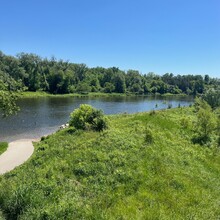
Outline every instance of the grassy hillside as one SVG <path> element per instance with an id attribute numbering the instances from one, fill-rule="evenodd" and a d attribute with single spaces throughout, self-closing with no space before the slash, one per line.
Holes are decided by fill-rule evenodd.
<path id="1" fill-rule="evenodd" d="M 35 152 L 31 160 L 14 171 L 10 173 L 0 177 L 0 206 L 7 219 L 134 219 L 220 219 L 220 149 L 216 147 L 205 147 L 191 144 L 191 138 L 192 134 L 189 128 L 195 119 L 191 108 L 180 108 L 148 113 L 142 113 L 130 115 L 117 115 L 109 117 L 110 128 L 102 133 L 87 131 L 76 131 L 69 129 L 57 132 L 35 145 Z"/>

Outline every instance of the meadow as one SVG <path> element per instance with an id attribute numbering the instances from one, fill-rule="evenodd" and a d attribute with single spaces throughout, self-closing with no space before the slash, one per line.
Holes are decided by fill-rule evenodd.
<path id="1" fill-rule="evenodd" d="M 145 113 L 113 115 L 108 117 L 109 128 L 101 132 L 76 130 L 72 128 L 65 129 L 42 139 L 39 143 L 35 143 L 35 152 L 29 161 L 13 171 L 0 177 L 0 207 L 5 219 L 120 219 L 220 219 L 220 148 L 214 144 L 207 146 L 192 143 L 193 129 L 196 119 L 193 107 L 182 108 L 170 109 Z"/>

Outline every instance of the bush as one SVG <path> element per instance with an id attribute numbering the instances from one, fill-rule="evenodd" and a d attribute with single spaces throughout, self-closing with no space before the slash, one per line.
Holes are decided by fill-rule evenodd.
<path id="1" fill-rule="evenodd" d="M 220 135 L 217 139 L 217 146 L 220 147 Z"/>
<path id="2" fill-rule="evenodd" d="M 208 135 L 202 134 L 194 134 L 191 140 L 193 144 L 197 144 L 204 145 L 208 143 L 211 139 Z"/>
<path id="3" fill-rule="evenodd" d="M 189 118 L 183 117 L 180 119 L 180 123 L 181 127 L 186 128 L 188 128 L 190 124 L 190 122 Z"/>
<path id="4" fill-rule="evenodd" d="M 151 116 L 156 114 L 156 111 L 155 110 L 151 110 L 149 113 L 150 117 Z"/>
<path id="5" fill-rule="evenodd" d="M 210 89 L 206 91 L 202 98 L 210 105 L 213 109 L 219 107 L 220 105 L 220 90 Z"/>
<path id="6" fill-rule="evenodd" d="M 147 127 L 146 126 L 145 133 L 145 139 L 146 143 L 150 144 L 153 143 L 153 133 L 151 129 Z"/>
<path id="7" fill-rule="evenodd" d="M 74 126 L 76 129 L 89 130 L 101 131 L 107 128 L 107 121 L 102 111 L 96 109 L 91 106 L 86 104 L 82 104 L 79 108 L 73 111 L 70 116 L 70 126 Z"/>
<path id="8" fill-rule="evenodd" d="M 76 132 L 76 128 L 74 127 L 70 127 L 67 129 L 67 133 L 72 134 L 74 134 Z"/>

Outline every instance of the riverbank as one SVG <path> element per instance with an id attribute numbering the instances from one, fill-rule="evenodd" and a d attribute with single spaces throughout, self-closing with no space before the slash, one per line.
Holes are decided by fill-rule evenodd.
<path id="1" fill-rule="evenodd" d="M 192 108 L 187 107 L 143 113 L 108 116 L 109 124 L 109 129 L 103 132 L 79 131 L 69 128 L 57 132 L 45 138 L 40 142 L 35 144 L 35 151 L 31 159 L 19 168 L 0 178 L 0 193 L 1 209 L 8 219 L 40 219 L 44 218 L 53 219 L 142 219 L 218 219 L 220 215 L 219 202 L 220 194 L 219 190 L 220 184 L 220 148 L 202 146 L 191 143 L 191 138 L 193 134 L 192 127 L 196 118 Z"/>
<path id="2" fill-rule="evenodd" d="M 170 97 L 174 96 L 179 97 L 185 97 L 188 95 L 184 94 L 173 94 L 169 93 L 163 94 L 144 94 L 126 93 L 109 93 L 95 92 L 85 93 L 83 94 L 79 93 L 61 94 L 53 94 L 41 91 L 32 92 L 28 91 L 23 92 L 17 93 L 17 96 L 20 98 L 29 98 L 48 97 L 118 97 L 116 96 L 122 97 L 126 97 L 126 96 L 130 97 L 130 96 L 134 97 L 138 96 L 139 97 L 158 96 L 165 97 Z"/>
<path id="3" fill-rule="evenodd" d="M 42 136 L 45 134 L 49 134 L 57 130 L 60 125 L 68 122 L 70 113 L 82 104 L 88 104 L 98 109 L 102 109 L 105 114 L 132 113 L 139 112 L 143 112 L 162 109 L 166 109 L 169 107 L 173 108 L 183 106 L 189 106 L 193 101 L 191 97 L 166 97 L 150 96 L 146 97 L 132 96 L 124 97 L 126 96 L 102 97 L 72 97 L 52 96 L 54 97 L 20 98 L 16 101 L 20 109 L 17 115 L 2 119 L 0 127 L 0 140 L 10 142 L 18 139 L 29 138 L 37 138 Z"/>

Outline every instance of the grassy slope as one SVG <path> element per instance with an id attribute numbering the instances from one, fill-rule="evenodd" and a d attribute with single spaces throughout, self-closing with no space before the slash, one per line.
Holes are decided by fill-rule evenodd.
<path id="1" fill-rule="evenodd" d="M 6 152 L 7 146 L 8 148 L 8 143 L 4 142 L 0 142 L 0 156 L 5 150 Z M 3 216 L 0 209 L 0 220 L 3 219 Z"/>
<path id="2" fill-rule="evenodd" d="M 5 150 L 6 152 L 7 146 L 8 148 L 8 143 L 4 142 L 0 142 L 0 156 Z"/>
<path id="3" fill-rule="evenodd" d="M 183 116 L 193 121 L 193 115 L 190 108 L 159 111 L 153 115 L 145 113 L 130 115 L 119 115 L 110 117 L 110 129 L 102 133 L 86 132 L 77 132 L 71 135 L 65 130 L 52 135 L 36 145 L 35 153 L 31 160 L 16 170 L 0 178 L 0 203 L 3 211 L 8 215 L 8 219 L 16 219 L 19 214 L 21 219 L 146 219 L 220 219 L 220 154 L 219 149 L 207 148 L 190 144 L 190 130 L 182 129 L 179 122 Z M 147 125 L 153 131 L 154 143 L 148 145 L 145 139 L 145 131 Z"/>

